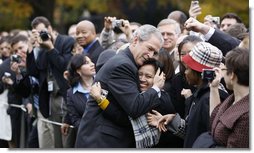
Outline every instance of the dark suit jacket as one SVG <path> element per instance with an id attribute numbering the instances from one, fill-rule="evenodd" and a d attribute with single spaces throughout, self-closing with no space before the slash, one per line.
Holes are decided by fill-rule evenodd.
<path id="1" fill-rule="evenodd" d="M 86 54 L 91 60 L 94 64 L 96 64 L 99 56 L 104 49 L 103 48 L 97 39 L 95 42 L 89 50 L 87 54 L 86 52 Z"/>
<path id="2" fill-rule="evenodd" d="M 233 37 L 228 34 L 221 31 L 217 29 L 216 29 L 214 33 L 210 39 L 207 41 L 218 48 L 222 51 L 224 57 L 226 54 L 226 53 L 238 46 L 240 44 L 240 40 L 237 39 Z"/>
<path id="3" fill-rule="evenodd" d="M 86 96 L 84 96 L 84 94 L 79 92 L 75 92 L 73 95 L 73 90 L 71 87 L 67 92 L 67 106 L 68 112 L 70 119 L 71 123 L 74 127 L 78 129 L 79 124 L 86 107 L 85 108 L 87 100 Z"/>
<path id="4" fill-rule="evenodd" d="M 38 55 L 38 57 L 36 61 L 35 60 L 33 52 L 27 54 L 27 68 L 28 74 L 33 76 L 37 78 L 39 81 L 39 105 L 40 111 L 45 118 L 49 118 L 49 96 L 50 92 L 48 92 L 47 78 L 48 68 L 49 67 L 51 67 L 52 73 L 60 89 L 59 94 L 65 98 L 66 98 L 66 94 L 67 90 L 69 87 L 66 80 L 64 79 L 63 74 L 72 55 L 71 52 L 72 51 L 75 40 L 73 38 L 66 36 L 62 35 L 58 35 L 54 45 L 54 49 L 50 51 L 45 50 L 41 50 Z"/>
<path id="5" fill-rule="evenodd" d="M 124 148 L 131 147 L 135 147 L 135 141 L 133 131 L 130 122 L 127 118 L 130 116 L 133 118 L 136 118 L 147 112 L 159 104 L 157 91 L 152 88 L 141 94 L 139 88 L 138 70 L 136 65 L 132 54 L 128 48 L 123 51 L 115 56 L 105 63 L 105 64 L 96 75 L 95 81 L 100 81 L 102 88 L 109 91 L 108 96 L 109 101 L 115 105 L 119 111 L 125 114 L 123 120 L 126 120 L 126 123 L 119 124 L 111 120 L 102 114 L 102 110 L 98 107 L 97 102 L 90 98 L 87 102 L 86 108 L 79 126 L 75 147 L 89 147 L 98 148 L 105 147 L 109 148 L 118 147 Z"/>

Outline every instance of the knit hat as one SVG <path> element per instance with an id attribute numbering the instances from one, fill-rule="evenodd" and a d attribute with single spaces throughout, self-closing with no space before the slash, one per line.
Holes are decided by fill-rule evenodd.
<path id="1" fill-rule="evenodd" d="M 214 46 L 209 43 L 205 42 L 198 42 L 189 53 L 182 58 L 182 60 L 187 66 L 196 71 L 201 72 L 204 70 L 202 69 L 211 69 L 215 67 L 219 67 L 220 64 L 223 56 L 221 50 Z"/>

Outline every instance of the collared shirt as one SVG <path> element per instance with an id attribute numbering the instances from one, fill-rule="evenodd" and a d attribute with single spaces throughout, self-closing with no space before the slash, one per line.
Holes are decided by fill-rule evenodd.
<path id="1" fill-rule="evenodd" d="M 83 93 L 84 95 L 84 97 L 85 95 L 87 99 L 89 96 L 90 91 L 86 89 L 83 88 L 80 82 L 79 81 L 78 86 L 77 84 L 74 88 L 73 86 L 73 94 L 75 94 L 77 92 Z"/>
<path id="2" fill-rule="evenodd" d="M 158 87 L 153 85 L 151 88 L 154 88 L 152 89 L 156 90 L 156 91 L 158 94 L 159 99 L 161 96 L 161 91 Z"/>
<path id="3" fill-rule="evenodd" d="M 39 98 L 38 94 L 33 93 L 34 95 L 33 94 L 34 107 L 37 109 L 39 109 Z M 36 77 L 29 76 L 30 80 L 31 85 L 32 83 L 33 89 L 36 84 L 38 85 L 39 84 L 38 79 L 34 78 Z"/>
<path id="4" fill-rule="evenodd" d="M 204 39 L 207 41 L 211 38 L 215 31 L 215 29 L 214 28 L 210 28 L 207 34 L 204 35 Z"/>
<path id="5" fill-rule="evenodd" d="M 94 39 L 93 42 L 88 45 L 88 46 L 83 49 L 84 54 L 85 53 L 88 53 L 90 49 L 97 40 L 98 39 Z"/>

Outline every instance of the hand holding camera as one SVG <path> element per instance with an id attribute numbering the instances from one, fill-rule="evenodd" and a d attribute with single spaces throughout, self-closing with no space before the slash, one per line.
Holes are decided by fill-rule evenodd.
<path id="1" fill-rule="evenodd" d="M 116 17 L 105 17 L 104 20 L 104 26 L 106 31 L 108 32 L 113 29 L 112 22 L 112 21 L 116 20 Z"/>
<path id="2" fill-rule="evenodd" d="M 115 28 L 119 28 L 124 26 L 123 20 L 119 19 L 121 20 L 115 19 L 117 20 L 113 20 L 112 23 L 112 27 Z"/>
<path id="3" fill-rule="evenodd" d="M 223 78 L 222 71 L 224 69 L 217 68 L 217 67 L 213 69 L 215 77 L 214 78 L 210 83 L 210 87 L 217 88 L 218 88 L 221 81 L 222 76 Z M 223 65 L 225 64 L 220 64 Z"/>
<path id="4" fill-rule="evenodd" d="M 40 37 L 39 42 L 40 46 L 49 50 L 52 50 L 54 47 L 53 43 L 51 39 L 52 38 L 50 34 L 47 30 L 43 30 L 39 32 L 39 39 Z"/>
<path id="5" fill-rule="evenodd" d="M 34 29 L 33 28 L 32 33 L 30 39 L 30 43 L 32 46 L 33 47 L 39 47 L 38 39 L 39 37 L 39 33 Z"/>
<path id="6" fill-rule="evenodd" d="M 189 16 L 195 18 L 202 13 L 201 11 L 201 7 L 199 5 L 199 1 L 195 0 L 196 1 L 191 1 L 191 3 L 189 11 Z"/>

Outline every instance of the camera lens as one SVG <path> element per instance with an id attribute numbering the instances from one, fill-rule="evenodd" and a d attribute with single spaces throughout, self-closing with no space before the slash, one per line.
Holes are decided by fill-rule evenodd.
<path id="1" fill-rule="evenodd" d="M 40 36 L 43 41 L 47 41 L 49 38 L 49 36 L 47 32 L 45 31 L 41 31 L 40 34 Z"/>

